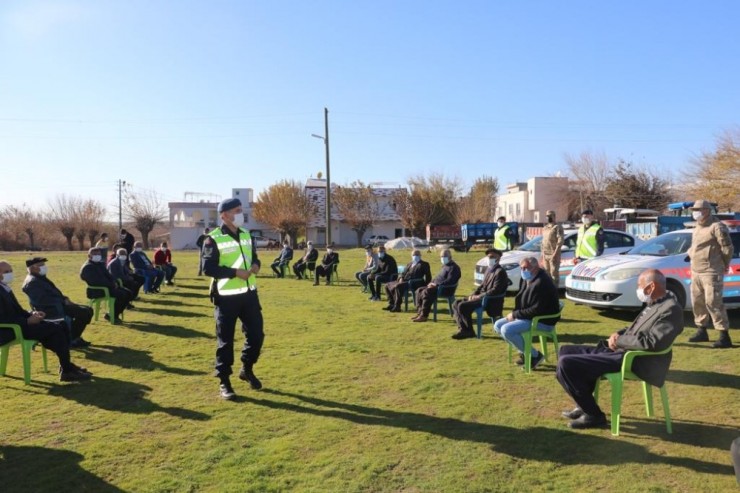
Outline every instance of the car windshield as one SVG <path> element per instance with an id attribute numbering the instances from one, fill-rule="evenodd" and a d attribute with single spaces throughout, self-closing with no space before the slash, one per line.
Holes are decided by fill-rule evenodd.
<path id="1" fill-rule="evenodd" d="M 651 239 L 633 249 L 629 250 L 628 254 L 655 256 L 668 256 L 686 253 L 691 245 L 691 232 L 666 234 Z"/>
<path id="2" fill-rule="evenodd" d="M 524 251 L 541 252 L 541 247 L 542 237 L 543 236 L 539 235 L 526 242 L 517 248 L 517 250 Z"/>

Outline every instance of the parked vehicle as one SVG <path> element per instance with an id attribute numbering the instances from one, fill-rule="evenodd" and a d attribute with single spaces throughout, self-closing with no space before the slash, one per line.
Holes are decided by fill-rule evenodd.
<path id="1" fill-rule="evenodd" d="M 638 309 L 643 306 L 636 296 L 637 280 L 640 273 L 649 268 L 659 269 L 666 277 L 668 290 L 674 294 L 686 311 L 692 309 L 690 286 L 691 282 L 690 261 L 687 252 L 691 244 L 692 232 L 689 228 L 681 231 L 670 232 L 651 239 L 623 254 L 592 259 L 579 264 L 575 267 L 565 281 L 567 298 L 582 304 L 603 308 L 619 308 Z M 730 233 L 734 248 L 733 258 L 729 268 L 724 277 L 723 299 L 727 308 L 740 308 L 740 227 Z"/>
<path id="2" fill-rule="evenodd" d="M 276 248 L 281 244 L 276 240 L 261 236 L 252 236 L 254 246 L 258 248 L 264 248 L 269 249 Z"/>
<path id="3" fill-rule="evenodd" d="M 383 235 L 373 235 L 368 238 L 367 243 L 373 246 L 375 246 L 384 245 L 389 239 L 387 236 Z"/>
<path id="4" fill-rule="evenodd" d="M 510 280 L 509 291 L 518 291 L 521 274 L 519 264 L 523 258 L 533 256 L 540 260 L 542 236 L 538 235 L 522 245 L 516 250 L 504 253 L 500 261 L 501 266 L 505 269 Z M 605 248 L 602 257 L 620 253 L 642 243 L 642 241 L 629 234 L 614 230 L 605 230 Z M 577 230 L 566 230 L 562 249 L 560 269 L 560 287 L 565 286 L 565 279 L 574 266 L 574 258 L 577 236 Z M 474 278 L 475 285 L 481 285 L 488 263 L 488 258 L 484 257 L 476 263 Z"/>

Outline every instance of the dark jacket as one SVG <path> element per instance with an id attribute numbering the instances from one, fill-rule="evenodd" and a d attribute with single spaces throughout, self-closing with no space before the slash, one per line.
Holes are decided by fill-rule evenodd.
<path id="1" fill-rule="evenodd" d="M 134 269 L 138 269 L 147 270 L 155 268 L 152 263 L 147 256 L 143 251 L 139 252 L 133 251 L 129 256 L 130 261 L 133 265 Z"/>
<path id="2" fill-rule="evenodd" d="M 107 287 L 109 290 L 109 294 L 113 295 L 113 291 L 117 286 L 115 280 L 106 268 L 104 262 L 91 262 L 89 259 L 83 266 L 80 272 L 80 278 L 87 283 L 88 287 L 86 293 L 88 298 L 94 298 L 103 296 L 103 291 L 96 289 L 90 289 L 89 286 L 96 286 Z"/>
<path id="3" fill-rule="evenodd" d="M 485 309 L 490 314 L 501 314 L 503 310 L 504 298 L 506 292 L 509 284 L 509 280 L 505 270 L 497 263 L 493 268 L 489 268 L 486 272 L 482 284 L 476 288 L 472 295 L 479 295 L 492 297 L 496 296 L 498 297 L 488 300 Z"/>
<path id="4" fill-rule="evenodd" d="M 65 302 L 68 298 L 45 276 L 29 274 L 25 279 L 21 290 L 28 296 L 30 304 L 34 309 L 45 312 L 47 319 L 55 319 L 65 317 L 64 308 Z"/>
<path id="5" fill-rule="evenodd" d="M 203 264 L 203 272 L 208 276 L 217 279 L 231 279 L 236 277 L 236 269 L 229 267 L 219 265 L 220 259 L 220 254 L 216 242 L 209 236 L 204 243 L 202 252 Z M 259 261 L 253 239 L 252 240 L 252 246 L 251 250 L 252 254 L 251 265 L 261 266 L 261 262 Z M 239 242 L 239 234 L 232 232 L 225 224 L 220 227 L 222 233 L 231 236 L 235 241 Z M 244 231 L 241 227 L 239 231 Z"/>
<path id="6" fill-rule="evenodd" d="M 12 291 L 8 292 L 2 287 L 0 287 L 0 323 L 17 324 L 23 327 L 27 327 L 27 320 L 31 315 L 31 313 L 23 308 L 20 304 Z M 13 336 L 8 341 L 13 340 Z M 11 337 L 13 332 L 10 331 Z"/>
<path id="7" fill-rule="evenodd" d="M 631 326 L 618 331 L 619 335 L 616 342 L 617 347 L 622 350 L 662 351 L 669 347 L 684 328 L 683 311 L 672 293 L 667 293 L 664 297 L 657 300 L 643 309 L 637 317 Z M 633 363 L 632 369 L 635 374 L 652 385 L 659 387 L 663 385 L 672 357 L 672 351 L 664 355 L 636 358 Z"/>
<path id="8" fill-rule="evenodd" d="M 339 255 L 337 252 L 333 252 L 330 254 L 325 254 L 322 259 L 321 265 L 325 268 L 327 268 L 333 265 L 334 264 L 338 264 L 339 262 Z"/>
<path id="9" fill-rule="evenodd" d="M 116 257 L 108 262 L 107 267 L 108 272 L 110 273 L 114 280 L 131 281 L 132 279 L 131 272 L 126 262 L 122 262 Z"/>
<path id="10" fill-rule="evenodd" d="M 386 253 L 383 258 L 378 258 L 378 267 L 374 274 L 375 277 L 384 276 L 389 278 L 393 276 L 398 274 L 398 270 L 397 263 L 394 257 Z"/>
<path id="11" fill-rule="evenodd" d="M 317 260 L 318 256 L 318 250 L 315 248 L 313 248 L 309 251 L 302 257 L 301 261 L 306 262 L 314 262 Z"/>
<path id="12" fill-rule="evenodd" d="M 438 274 L 432 281 L 436 286 L 451 286 L 457 284 L 461 276 L 461 270 L 458 264 L 456 264 L 452 259 L 448 264 L 444 265 Z"/>
<path id="13" fill-rule="evenodd" d="M 555 314 L 560 312 L 559 299 L 558 291 L 548 273 L 543 269 L 539 269 L 537 275 L 529 281 L 522 280 L 519 291 L 516 296 L 515 301 L 515 308 L 512 313 L 516 319 L 521 319 L 530 320 L 538 316 Z M 547 319 L 541 323 L 553 326 L 559 321 L 560 317 Z"/>
<path id="14" fill-rule="evenodd" d="M 133 250 L 133 246 L 135 242 L 135 237 L 129 232 L 124 233 L 119 236 L 119 241 L 127 251 L 129 255 Z"/>
<path id="15" fill-rule="evenodd" d="M 413 262 L 408 263 L 405 268 L 404 273 L 400 276 L 399 280 L 406 281 L 404 282 L 417 281 L 423 281 L 423 285 L 431 282 L 431 275 L 430 264 L 427 262 L 422 260 L 414 265 Z M 420 282 L 416 285 L 421 285 L 422 282 Z"/>

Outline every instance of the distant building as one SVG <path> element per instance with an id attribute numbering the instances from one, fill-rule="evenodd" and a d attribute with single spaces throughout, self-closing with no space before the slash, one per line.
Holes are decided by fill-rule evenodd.
<path id="1" fill-rule="evenodd" d="M 497 196 L 496 217 L 505 216 L 507 220 L 528 223 L 542 223 L 545 219 L 546 210 L 555 210 L 559 221 L 566 220 L 568 213 L 564 198 L 567 194 L 569 185 L 567 177 L 535 177 L 523 182 L 517 182 L 506 187 L 506 193 Z"/>

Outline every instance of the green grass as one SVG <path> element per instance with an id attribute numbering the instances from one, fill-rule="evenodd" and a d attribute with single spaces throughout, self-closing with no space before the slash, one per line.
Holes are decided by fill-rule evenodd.
<path id="1" fill-rule="evenodd" d="M 84 336 L 94 343 L 88 350 L 73 350 L 73 360 L 95 372 L 94 382 L 62 385 L 55 374 L 43 374 L 38 353 L 34 354 L 32 385 L 24 386 L 18 348 L 12 349 L 7 376 L 0 379 L 0 491 L 101 492 L 389 491 L 418 492 L 537 491 L 731 491 L 737 487 L 729 453 L 730 442 L 740 434 L 738 350 L 714 350 L 686 343 L 690 328 L 678 338 L 668 384 L 675 433 L 667 435 L 658 398 L 655 418 L 645 417 L 638 385 L 626 387 L 621 437 L 612 437 L 608 430 L 569 431 L 559 413 L 572 405 L 555 379 L 551 362 L 528 375 L 507 362 L 505 345 L 486 324 L 484 340 L 453 341 L 454 324 L 445 312 L 436 323 L 412 324 L 408 313 L 388 314 L 360 293 L 352 274 L 362 263 L 363 250 L 341 251 L 340 284 L 314 287 L 310 281 L 271 278 L 266 264 L 259 282 L 266 336 L 262 358 L 255 368 L 266 388 L 258 393 L 236 379 L 237 402 L 223 402 L 217 396 L 217 380 L 211 376 L 215 343 L 212 310 L 207 297 L 207 280 L 196 276 L 195 254 L 174 252 L 179 269 L 176 287 L 164 287 L 160 295 L 143 295 L 120 327 L 101 321 L 90 326 Z M 558 332 L 562 343 L 592 343 L 629 323 L 632 314 L 600 312 L 568 302 Z M 49 277 L 77 302 L 84 302 L 84 287 L 77 276 L 84 254 L 49 252 Z M 480 253 L 455 255 L 465 272 L 460 291 L 472 290 L 472 268 Z M 24 305 L 28 302 L 20 290 L 25 254 L 6 254 L 16 270 L 15 289 Z M 602 406 L 608 410 L 609 388 L 603 385 Z M 401 252 L 396 257 L 405 264 L 409 253 Z M 267 265 L 274 252 L 262 252 Z"/>

